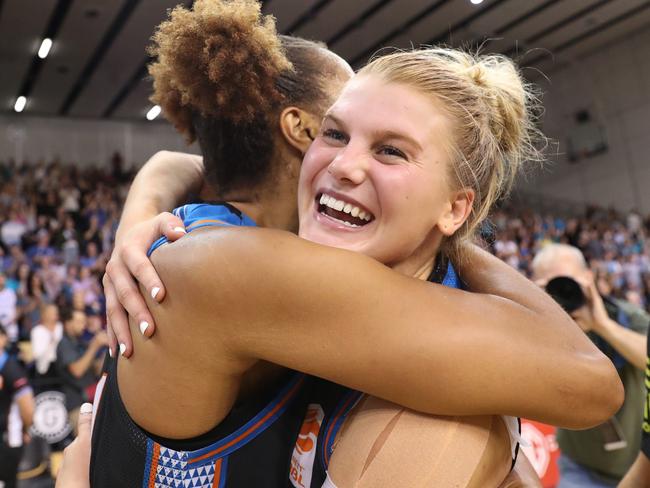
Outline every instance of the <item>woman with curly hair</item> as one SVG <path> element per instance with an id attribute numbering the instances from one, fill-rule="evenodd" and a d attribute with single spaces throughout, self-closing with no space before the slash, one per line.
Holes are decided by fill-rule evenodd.
<path id="1" fill-rule="evenodd" d="M 323 115 L 351 73 L 338 57 L 309 41 L 277 36 L 270 18 L 261 16 L 257 2 L 198 1 L 192 11 L 177 8 L 155 35 L 154 98 L 179 130 L 199 141 L 213 197 L 229 203 L 184 205 L 175 212 L 190 233 L 172 245 L 154 245 L 152 259 L 167 289 L 158 283 L 145 293 L 159 328 L 140 306 L 131 323 L 142 330 L 128 346 L 115 307 L 111 316 L 125 360 L 109 360 L 94 429 L 91 471 L 92 486 L 288 486 L 325 486 L 328 463 L 338 486 L 414 486 L 433 481 L 438 486 L 494 486 L 504 479 L 512 463 L 508 425 L 493 413 L 520 415 L 575 427 L 596 424 L 618 407 L 621 387 L 610 364 L 546 295 L 511 269 L 476 248 L 462 244 L 509 185 L 530 144 L 528 95 L 512 64 L 500 58 L 477 58 L 450 49 L 400 53 L 374 61 L 351 81 L 320 124 Z M 150 166 L 135 179 L 118 236 L 147 234 L 152 225 L 137 223 L 191 188 L 198 189 L 200 161 L 189 157 L 190 164 L 152 181 Z M 107 299 L 114 301 L 117 288 L 124 301 L 139 300 L 114 259 L 105 280 Z M 354 388 L 428 414 L 482 416 L 469 419 L 428 417 L 360 395 Z M 378 461 L 397 448 L 399 454 L 424 460 L 405 479 L 403 459 Z M 458 262 L 461 277 L 476 294 L 452 289 L 457 282 L 447 256 Z M 302 240 L 284 231 L 297 229 L 296 186 L 304 155 L 298 205 Z M 403 436 L 414 426 L 424 434 L 410 447 Z M 526 382 L 529 387 L 525 394 L 515 385 Z M 344 418 L 357 405 L 350 423 Z"/>

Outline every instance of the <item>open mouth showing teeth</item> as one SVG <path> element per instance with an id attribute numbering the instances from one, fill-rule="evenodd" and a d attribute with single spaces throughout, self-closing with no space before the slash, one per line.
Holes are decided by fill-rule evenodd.
<path id="1" fill-rule="evenodd" d="M 375 218 L 372 214 L 350 203 L 335 198 L 324 193 L 317 196 L 316 200 L 318 205 L 318 212 L 334 219 L 349 227 L 361 227 L 366 225 Z"/>

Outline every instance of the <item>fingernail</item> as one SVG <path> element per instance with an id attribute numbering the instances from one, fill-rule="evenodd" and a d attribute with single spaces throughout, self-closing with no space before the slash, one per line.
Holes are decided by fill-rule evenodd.
<path id="1" fill-rule="evenodd" d="M 81 405 L 80 410 L 80 414 L 92 414 L 93 410 L 93 405 L 90 403 L 85 403 Z"/>
<path id="2" fill-rule="evenodd" d="M 110 357 L 113 358 L 113 353 L 112 348 L 109 347 L 108 352 Z"/>
<path id="3" fill-rule="evenodd" d="M 151 288 L 151 298 L 155 300 L 157 295 L 160 291 L 160 287 L 156 287 L 158 286 Z"/>
<path id="4" fill-rule="evenodd" d="M 181 227 L 177 227 L 173 228 L 174 231 L 183 233 L 184 234 L 188 233 L 187 232 L 186 229 L 185 229 Z"/>
<path id="5" fill-rule="evenodd" d="M 145 321 L 141 321 L 139 324 L 140 332 L 141 330 L 142 335 L 145 335 L 145 333 L 149 326 L 149 323 Z"/>
<path id="6" fill-rule="evenodd" d="M 126 345 L 124 343 L 120 343 L 119 346 L 120 355 L 122 355 L 123 356 L 126 350 Z"/>

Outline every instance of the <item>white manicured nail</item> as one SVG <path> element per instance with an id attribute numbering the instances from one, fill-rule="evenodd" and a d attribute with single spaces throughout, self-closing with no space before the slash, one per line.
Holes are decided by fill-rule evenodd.
<path id="1" fill-rule="evenodd" d="M 185 229 L 181 227 L 175 227 L 173 230 L 177 232 L 181 232 L 181 233 L 185 234 L 187 233 L 186 229 Z"/>
<path id="2" fill-rule="evenodd" d="M 85 403 L 81 405 L 80 410 L 80 414 L 91 414 L 93 411 L 93 405 L 89 403 Z"/>
<path id="3" fill-rule="evenodd" d="M 154 301 L 157 295 L 160 291 L 160 287 L 153 287 L 151 290 L 151 296 Z"/>
<path id="4" fill-rule="evenodd" d="M 123 356 L 126 350 L 126 345 L 124 343 L 120 343 L 119 346 L 120 355 L 122 355 Z"/>
<path id="5" fill-rule="evenodd" d="M 110 357 L 113 358 L 113 355 L 112 348 L 109 347 L 108 352 Z"/>
<path id="6" fill-rule="evenodd" d="M 145 321 L 141 321 L 139 325 L 140 330 L 143 336 L 145 333 L 149 326 L 149 323 Z"/>

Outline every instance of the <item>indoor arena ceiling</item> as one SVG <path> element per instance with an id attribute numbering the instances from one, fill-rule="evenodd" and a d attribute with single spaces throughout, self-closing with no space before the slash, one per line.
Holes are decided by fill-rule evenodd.
<path id="1" fill-rule="evenodd" d="M 521 65 L 528 68 L 527 73 L 551 73 L 554 69 L 629 33 L 650 25 L 650 0 L 485 0 L 477 5 L 468 0 L 265 0 L 263 9 L 277 17 L 278 31 L 323 41 L 358 68 L 380 47 L 444 43 L 469 46 L 483 45 L 483 52 L 498 52 L 520 57 Z M 146 78 L 146 46 L 154 28 L 166 16 L 166 9 L 178 4 L 180 0 L 0 0 L 0 96 L 3 111 L 12 111 L 17 97 L 23 95 L 28 98 L 24 114 L 123 119 L 142 119 L 149 108 L 150 83 Z M 36 54 L 44 37 L 52 38 L 54 42 L 50 55 L 42 61 Z"/>

